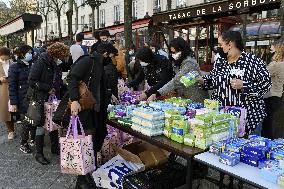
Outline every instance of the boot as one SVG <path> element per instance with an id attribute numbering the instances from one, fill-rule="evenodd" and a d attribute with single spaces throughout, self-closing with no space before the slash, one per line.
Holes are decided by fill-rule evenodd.
<path id="1" fill-rule="evenodd" d="M 35 157 L 36 161 L 43 165 L 46 165 L 50 163 L 44 156 L 43 151 L 44 139 L 44 135 L 38 135 L 35 137 L 36 149 L 36 153 Z"/>
<path id="2" fill-rule="evenodd" d="M 77 178 L 75 189 L 92 189 L 96 187 L 92 187 L 87 181 L 86 176 L 82 175 L 79 175 Z"/>
<path id="3" fill-rule="evenodd" d="M 50 137 L 51 145 L 51 153 L 53 154 L 60 155 L 59 139 L 58 131 L 56 130 L 57 131 L 53 131 L 49 133 Z"/>

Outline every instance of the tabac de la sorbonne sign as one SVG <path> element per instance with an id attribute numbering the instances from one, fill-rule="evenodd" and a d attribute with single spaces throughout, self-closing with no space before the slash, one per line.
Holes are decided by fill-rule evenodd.
<path id="1" fill-rule="evenodd" d="M 268 4 L 273 4 L 278 3 L 281 1 L 279 0 L 230 0 L 224 1 L 218 1 L 203 5 L 190 7 L 179 10 L 169 12 L 164 14 L 160 14 L 154 15 L 154 21 L 160 22 L 177 20 L 181 19 L 192 18 L 196 17 L 212 15 L 225 12 L 236 11 L 248 8 L 252 8 Z"/>

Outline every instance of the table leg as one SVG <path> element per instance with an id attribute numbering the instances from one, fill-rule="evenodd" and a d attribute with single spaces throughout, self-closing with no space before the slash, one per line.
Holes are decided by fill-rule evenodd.
<path id="1" fill-rule="evenodd" d="M 233 188 L 234 182 L 233 184 L 234 180 L 234 179 L 231 175 L 230 178 L 229 189 L 233 189 Z"/>
<path id="2" fill-rule="evenodd" d="M 243 181 L 239 180 L 238 183 L 238 187 L 239 189 L 243 189 L 243 183 L 244 185 Z"/>
<path id="3" fill-rule="evenodd" d="M 185 188 L 191 189 L 193 188 L 192 184 L 193 186 L 193 158 L 189 158 L 188 160 L 187 158 L 187 169 L 186 184 L 187 187 Z"/>

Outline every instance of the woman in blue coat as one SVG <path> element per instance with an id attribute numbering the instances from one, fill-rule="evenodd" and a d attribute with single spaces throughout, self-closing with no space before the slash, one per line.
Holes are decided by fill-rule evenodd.
<path id="1" fill-rule="evenodd" d="M 17 113 L 18 115 L 22 115 L 26 112 L 27 106 L 26 108 L 25 98 L 28 88 L 28 79 L 30 71 L 31 66 L 33 61 L 32 59 L 33 55 L 33 50 L 31 46 L 25 45 L 23 45 L 18 47 L 16 63 L 10 66 L 8 73 L 9 73 L 9 96 L 12 112 Z M 31 153 L 31 150 L 28 144 L 29 134 L 29 130 L 31 133 L 31 144 L 35 143 L 34 142 L 35 136 L 35 127 L 33 127 L 29 125 L 23 125 L 21 133 L 21 143 L 20 150 L 24 153 Z"/>

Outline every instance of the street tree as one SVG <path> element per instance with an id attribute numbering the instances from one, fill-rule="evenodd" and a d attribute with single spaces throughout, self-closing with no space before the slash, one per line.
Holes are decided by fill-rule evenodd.
<path id="1" fill-rule="evenodd" d="M 44 17 L 45 25 L 45 42 L 47 42 L 48 28 L 48 16 L 50 12 L 51 2 L 50 0 L 45 0 L 45 3 L 42 2 L 38 3 L 38 13 Z"/>
<path id="2" fill-rule="evenodd" d="M 51 4 L 50 2 L 50 9 L 55 12 L 57 17 L 58 23 L 57 22 L 58 26 L 59 38 L 62 39 L 62 35 L 61 20 L 61 12 L 63 7 L 63 5 L 64 7 L 67 2 L 64 0 L 50 0 Z"/>

